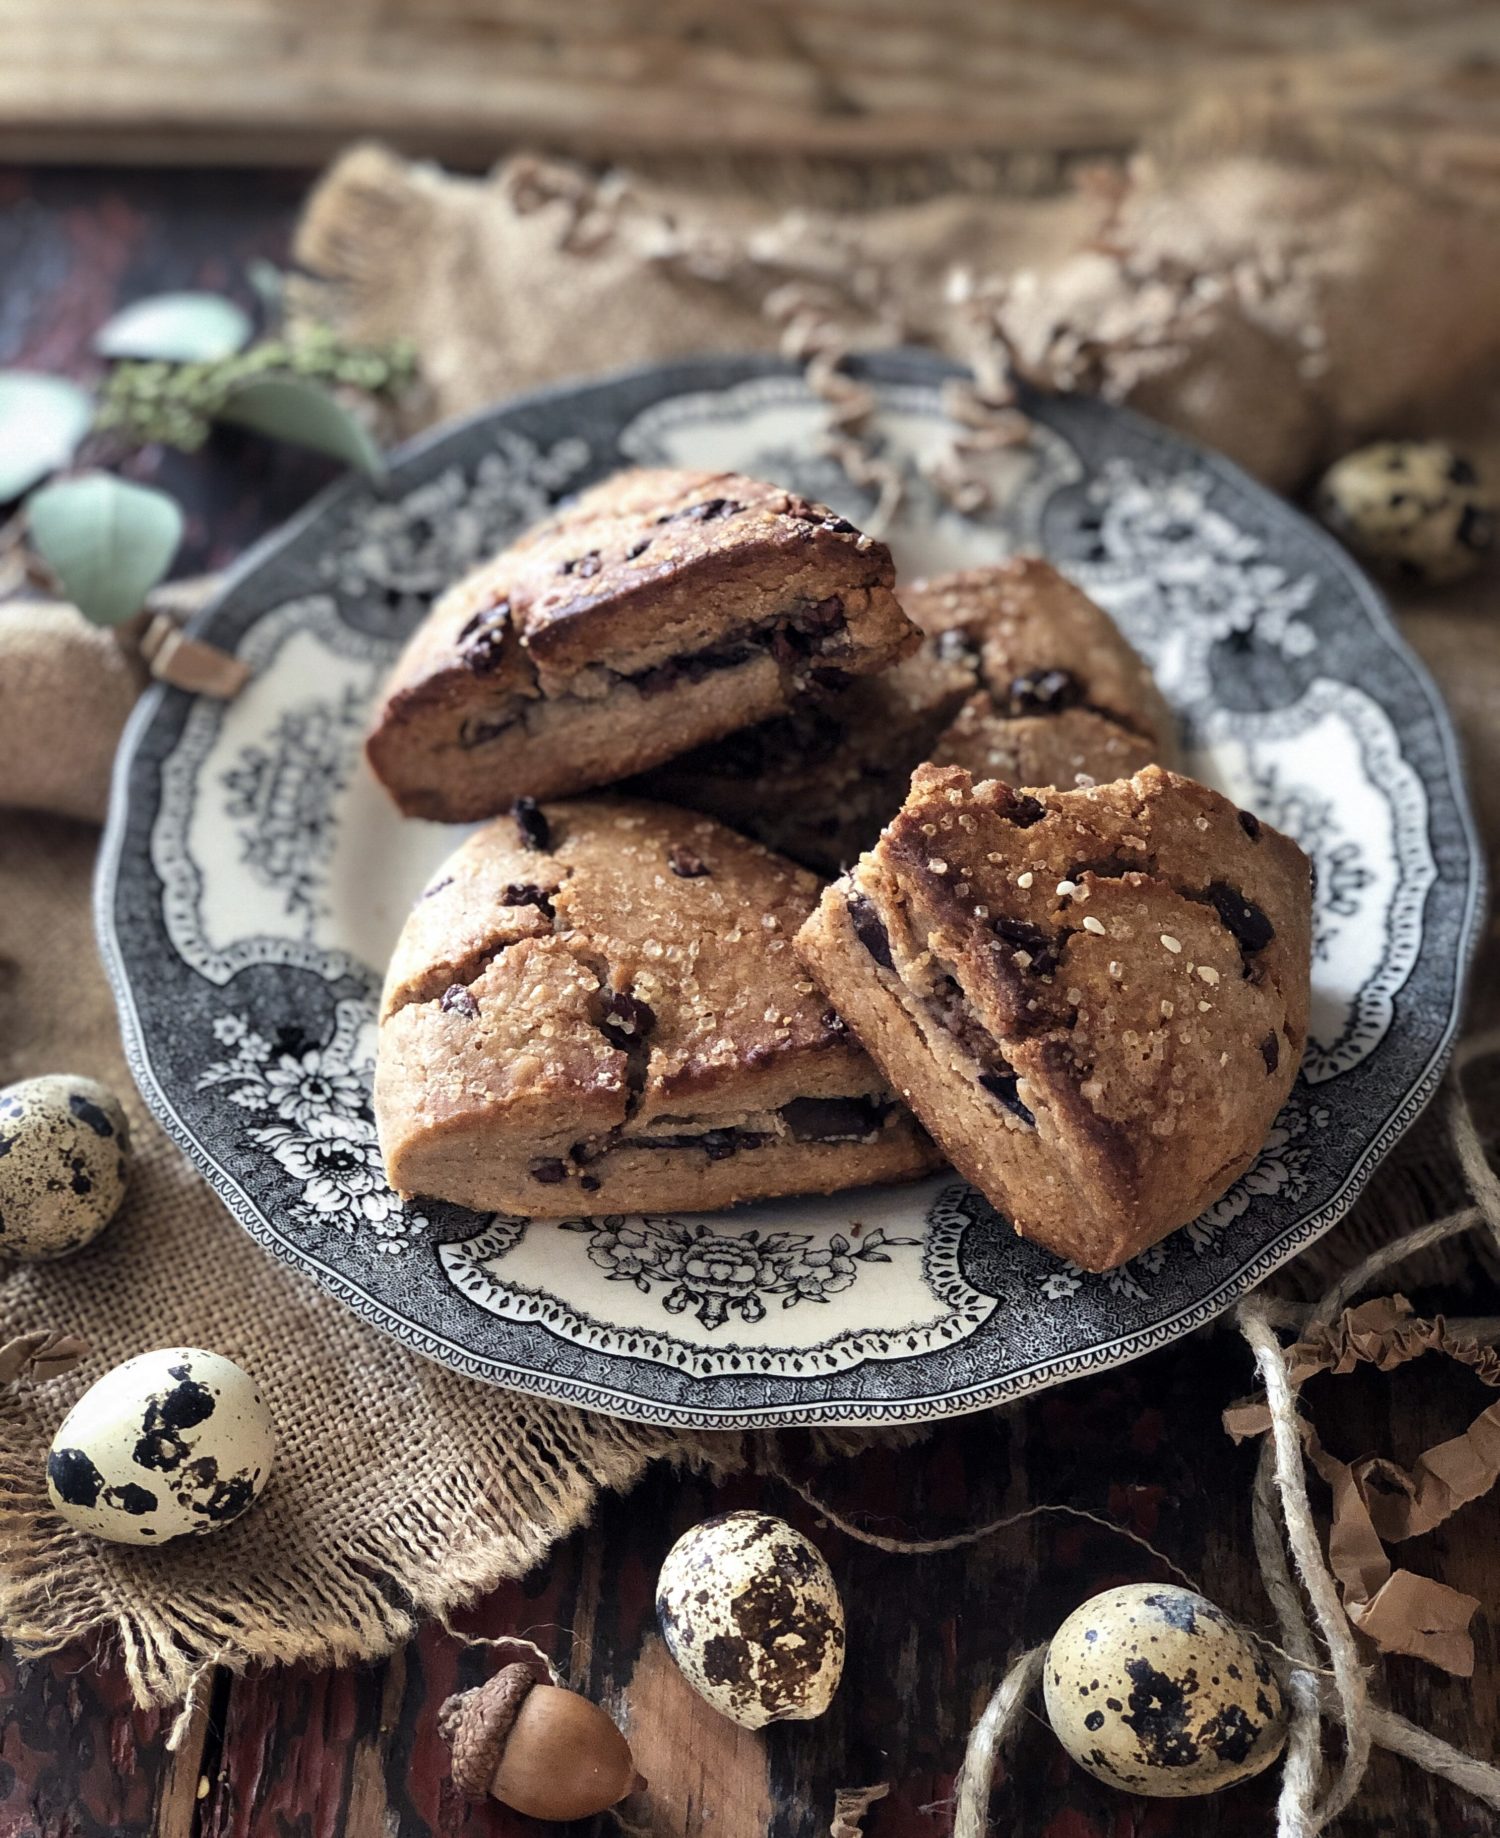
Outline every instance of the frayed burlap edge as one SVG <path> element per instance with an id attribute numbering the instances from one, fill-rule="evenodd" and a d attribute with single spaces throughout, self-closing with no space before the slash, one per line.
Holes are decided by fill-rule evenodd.
<path id="1" fill-rule="evenodd" d="M 233 1588 L 176 1578 L 170 1588 L 141 1587 L 141 1555 L 80 1538 L 51 1509 L 36 1461 L 38 1406 L 23 1396 L 0 1399 L 0 1620 L 19 1655 L 33 1658 L 101 1633 L 118 1640 L 131 1693 L 141 1706 L 180 1704 L 210 1665 L 238 1671 L 264 1663 L 335 1665 L 379 1659 L 407 1640 L 424 1619 L 445 1620 L 505 1580 L 538 1566 L 557 1542 L 587 1523 L 603 1490 L 626 1493 L 656 1459 L 723 1477 L 744 1465 L 743 1438 L 643 1428 L 537 1405 L 506 1469 L 504 1497 L 492 1489 L 487 1510 L 450 1513 L 438 1498 L 412 1498 L 397 1520 L 369 1525 L 335 1572 L 322 1555 L 282 1546 L 276 1565 L 236 1570 Z M 171 1566 L 167 1552 L 150 1554 L 157 1564 Z"/>

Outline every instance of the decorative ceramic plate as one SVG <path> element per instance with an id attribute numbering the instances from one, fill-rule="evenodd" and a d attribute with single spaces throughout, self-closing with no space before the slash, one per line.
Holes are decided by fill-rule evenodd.
<path id="1" fill-rule="evenodd" d="M 1024 1242 L 959 1178 L 702 1216 L 598 1217 L 545 1223 L 398 1200 L 385 1183 L 370 1112 L 374 1021 L 382 971 L 406 910 L 457 833 L 397 816 L 362 763 L 361 736 L 380 680 L 433 594 L 570 493 L 629 462 L 735 468 L 787 484 L 859 520 L 871 507 L 819 450 L 822 408 L 775 360 L 702 360 L 530 398 L 434 435 L 396 457 L 386 494 L 346 481 L 247 557 L 194 628 L 253 667 L 251 685 L 228 706 L 159 685 L 142 700 L 122 747 L 98 884 L 98 921 L 135 1077 L 161 1120 L 256 1239 L 412 1347 L 467 1374 L 637 1419 L 697 1426 L 905 1420 L 961 1412 L 1135 1357 L 1206 1321 L 1337 1220 L 1436 1086 L 1451 1040 L 1481 897 L 1479 858 L 1446 712 L 1379 600 L 1334 544 L 1231 466 L 1123 413 L 1083 399 L 1037 402 L 1030 445 L 993 457 L 992 509 L 962 517 L 926 486 L 923 463 L 946 443 L 938 363 L 907 353 L 870 361 L 884 444 L 909 475 L 904 514 L 888 535 L 905 577 L 1039 549 L 1102 601 L 1149 660 L 1181 718 L 1194 771 L 1301 840 L 1318 872 L 1311 1036 L 1302 1075 L 1255 1165 L 1202 1218 L 1113 1273 L 1091 1276 Z"/>

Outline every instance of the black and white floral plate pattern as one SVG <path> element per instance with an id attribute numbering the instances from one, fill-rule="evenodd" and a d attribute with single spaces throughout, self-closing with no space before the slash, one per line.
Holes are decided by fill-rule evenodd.
<path id="1" fill-rule="evenodd" d="M 370 1112 L 373 1021 L 382 969 L 407 907 L 456 836 L 395 815 L 362 763 L 360 735 L 381 677 L 433 594 L 568 493 L 627 462 L 727 465 L 791 484 L 860 519 L 871 507 L 819 450 L 821 410 L 795 375 L 773 360 L 704 360 L 534 397 L 443 431 L 398 455 L 385 493 L 349 480 L 246 558 L 195 628 L 252 666 L 251 685 L 228 706 L 159 685 L 143 699 L 123 743 L 98 884 L 98 922 L 136 1078 L 163 1122 L 257 1240 L 415 1349 L 476 1377 L 640 1419 L 697 1426 L 905 1420 L 964 1411 L 1139 1355 L 1207 1320 L 1338 1219 L 1436 1086 L 1452 1036 L 1481 899 L 1479 860 L 1448 717 L 1377 597 L 1331 542 L 1229 465 L 1125 414 L 1082 399 L 1038 402 L 1030 444 L 994 455 L 990 510 L 963 517 L 927 488 L 925 463 L 944 448 L 939 364 L 904 353 L 868 362 L 881 401 L 877 434 L 911 485 L 890 540 L 906 576 L 1040 548 L 1105 604 L 1152 663 L 1180 716 L 1196 771 L 1301 840 L 1318 868 L 1312 1036 L 1302 1076 L 1255 1166 L 1194 1224 L 1109 1276 L 1089 1276 L 1026 1244 L 961 1180 L 771 1204 L 717 1216 L 580 1218 L 548 1224 L 401 1202 L 385 1183 Z"/>

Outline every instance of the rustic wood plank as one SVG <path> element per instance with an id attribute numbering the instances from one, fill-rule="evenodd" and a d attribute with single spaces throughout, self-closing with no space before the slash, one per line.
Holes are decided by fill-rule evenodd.
<path id="1" fill-rule="evenodd" d="M 7 1838 L 76 1838 L 87 1832 L 115 1834 L 120 1838 L 191 1838 L 195 1825 L 199 1783 L 211 1727 L 208 1705 L 200 1707 L 174 1755 L 164 1743 L 173 1718 L 165 1712 L 144 1712 L 133 1707 L 120 1665 L 88 1648 L 20 1664 L 7 1644 L 0 1644 L 0 1832 Z"/>
<path id="2" fill-rule="evenodd" d="M 0 157 L 195 160 L 213 156 L 278 164 L 320 158 L 356 135 L 376 133 L 414 151 L 483 161 L 517 138 L 592 152 L 702 148 L 882 155 L 975 149 L 1121 147 L 1204 93 L 1273 94 L 1304 113 L 1427 136 L 1441 155 L 1500 146 L 1500 72 L 1489 0 L 1384 0 L 1352 10 L 1343 0 L 1161 0 L 1124 7 L 1111 0 L 1043 0 L 997 7 L 986 0 L 933 0 L 918 9 L 888 0 L 765 0 L 732 8 L 690 0 L 587 0 L 562 9 L 543 0 L 413 0 L 381 7 L 350 0 L 310 8 L 299 0 L 134 0 L 0 0 Z"/>

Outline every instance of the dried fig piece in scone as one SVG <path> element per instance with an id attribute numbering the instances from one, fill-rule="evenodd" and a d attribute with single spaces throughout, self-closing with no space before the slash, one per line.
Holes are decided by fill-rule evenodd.
<path id="1" fill-rule="evenodd" d="M 578 800 L 498 819 L 466 840 L 414 906 L 389 967 L 378 1035 L 374 1106 L 389 1178 L 398 1191 L 531 1216 L 718 1208 L 769 1195 L 825 1191 L 916 1176 L 938 1161 L 931 1144 L 827 1005 L 790 943 L 818 897 L 814 877 L 706 818 L 642 802 Z"/>
<path id="2" fill-rule="evenodd" d="M 1024 1234 L 1090 1270 L 1110 1269 L 1199 1214 L 1250 1165 L 1288 1094 L 1304 1050 L 1310 991 L 1311 867 L 1297 844 L 1204 786 L 1152 765 L 1126 781 L 1063 792 L 975 782 L 962 768 L 920 767 L 908 799 L 875 848 L 825 894 L 797 947 L 842 1016 L 952 1161 Z"/>
<path id="3" fill-rule="evenodd" d="M 554 796 L 612 782 L 749 723 L 838 697 L 855 679 L 893 663 L 919 642 L 891 591 L 894 571 L 887 548 L 830 511 L 783 489 L 730 473 L 651 470 L 619 473 L 560 510 L 444 596 L 412 638 L 394 670 L 366 746 L 373 769 L 405 814 L 456 822 L 494 814 L 518 795 Z"/>

